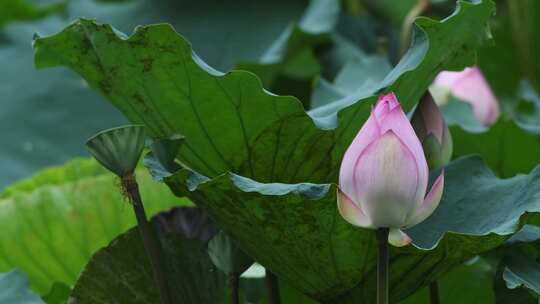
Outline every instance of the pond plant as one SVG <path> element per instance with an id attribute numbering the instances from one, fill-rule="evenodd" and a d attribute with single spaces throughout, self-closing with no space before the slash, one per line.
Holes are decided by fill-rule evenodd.
<path id="1" fill-rule="evenodd" d="M 104 3 L 103 19 L 77 18 L 55 34 L 35 34 L 33 39 L 34 65 L 38 70 L 64 66 L 80 76 L 77 86 L 98 92 L 132 124 L 101 131 L 87 141 L 86 147 L 93 159 L 77 159 L 7 187 L 0 195 L 0 271 L 0 302 L 13 303 L 142 303 L 183 304 L 252 303 L 285 304 L 422 303 L 537 303 L 540 292 L 540 168 L 540 38 L 537 34 L 540 5 L 532 0 L 387 1 L 313 0 L 296 8 L 295 1 L 208 3 L 139 0 L 128 3 Z M 37 8 L 15 1 L 5 7 L 22 13 L 0 18 L 1 25 L 70 13 L 71 2 Z M 134 25 L 173 14 L 183 16 L 170 22 L 136 26 L 131 34 L 122 33 Z M 132 8 L 121 19 L 119 11 L 107 10 L 125 5 Z M 223 34 L 208 40 L 209 27 Z M 0 36 L 0 47 L 12 36 Z M 125 20 L 117 30 L 115 20 Z"/>

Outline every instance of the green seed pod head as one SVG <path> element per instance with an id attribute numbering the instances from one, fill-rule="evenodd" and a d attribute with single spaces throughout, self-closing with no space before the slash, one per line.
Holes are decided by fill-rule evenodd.
<path id="1" fill-rule="evenodd" d="M 144 127 L 141 125 L 129 125 L 102 131 L 92 137 L 87 141 L 86 146 L 88 150 L 99 163 L 118 176 L 123 177 L 132 174 L 136 167 L 143 150 L 145 137 L 144 134 Z"/>

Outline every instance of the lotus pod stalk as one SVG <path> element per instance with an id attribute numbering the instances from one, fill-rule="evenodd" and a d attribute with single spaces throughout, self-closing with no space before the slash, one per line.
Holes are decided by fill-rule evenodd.
<path id="1" fill-rule="evenodd" d="M 100 132 L 88 140 L 86 146 L 89 151 L 97 161 L 120 178 L 122 187 L 129 199 L 133 208 L 144 247 L 151 263 L 155 281 L 159 291 L 162 304 L 173 304 L 162 259 L 161 245 L 152 226 L 148 220 L 146 214 L 136 178 L 134 173 L 144 147 L 144 127 L 137 125 L 131 125 L 111 129 Z"/>

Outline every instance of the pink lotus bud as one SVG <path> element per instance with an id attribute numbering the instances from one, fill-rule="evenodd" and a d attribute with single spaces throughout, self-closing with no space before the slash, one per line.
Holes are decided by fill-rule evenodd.
<path id="1" fill-rule="evenodd" d="M 411 227 L 425 220 L 437 207 L 442 196 L 444 181 L 444 173 L 440 175 L 434 183 L 430 192 L 426 195 L 428 180 L 428 167 L 421 144 L 394 94 L 390 94 L 380 97 L 369 117 L 345 153 L 340 170 L 338 196 L 338 209 L 344 219 L 355 226 L 374 229 L 386 227 L 390 228 L 389 242 L 395 246 L 403 246 L 408 244 L 412 241 L 401 229 Z"/>
<path id="2" fill-rule="evenodd" d="M 433 170 L 446 165 L 450 160 L 452 155 L 453 145 L 450 132 L 438 107 L 435 103 L 430 93 L 426 92 L 416 108 L 411 120 L 411 123 L 422 145 L 429 169 Z"/>
<path id="3" fill-rule="evenodd" d="M 499 104 L 484 76 L 478 67 L 466 68 L 460 72 L 444 71 L 438 74 L 434 82 L 431 90 L 439 104 L 441 99 L 446 99 L 448 94 L 440 93 L 445 91 L 466 102 L 471 104 L 476 117 L 485 126 L 489 126 L 495 123 L 500 114 Z"/>

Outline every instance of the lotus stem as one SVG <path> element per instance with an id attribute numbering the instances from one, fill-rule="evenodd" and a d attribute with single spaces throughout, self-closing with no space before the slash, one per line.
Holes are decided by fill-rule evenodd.
<path id="1" fill-rule="evenodd" d="M 268 291 L 269 297 L 269 304 L 279 304 L 281 303 L 280 299 L 280 295 L 278 278 L 271 272 L 267 269 L 266 272 L 266 283 Z"/>
<path id="2" fill-rule="evenodd" d="M 406 52 L 411 36 L 414 20 L 423 13 L 430 7 L 430 0 L 418 0 L 416 5 L 410 10 L 404 19 L 401 31 L 400 44 L 400 54 L 402 55 Z"/>
<path id="3" fill-rule="evenodd" d="M 389 266 L 389 251 L 388 242 L 389 228 L 380 228 L 376 230 L 376 236 L 378 245 L 377 268 L 377 304 L 388 304 L 388 300 L 389 286 L 388 282 L 389 280 L 388 270 Z"/>
<path id="4" fill-rule="evenodd" d="M 439 286 L 438 281 L 434 281 L 429 284 L 430 295 L 430 303 L 433 304 L 439 304 L 440 302 L 439 290 Z"/>
<path id="5" fill-rule="evenodd" d="M 239 281 L 240 277 L 238 273 L 233 273 L 229 275 L 229 285 L 231 292 L 231 304 L 238 304 L 240 303 L 239 296 Z"/>
<path id="6" fill-rule="evenodd" d="M 150 261 L 153 272 L 155 282 L 158 288 L 162 304 L 173 304 L 169 289 L 167 282 L 166 273 L 163 265 L 161 247 L 154 230 L 147 218 L 140 194 L 138 185 L 134 173 L 126 176 L 122 177 L 122 185 L 128 196 L 132 204 L 145 250 Z"/>

